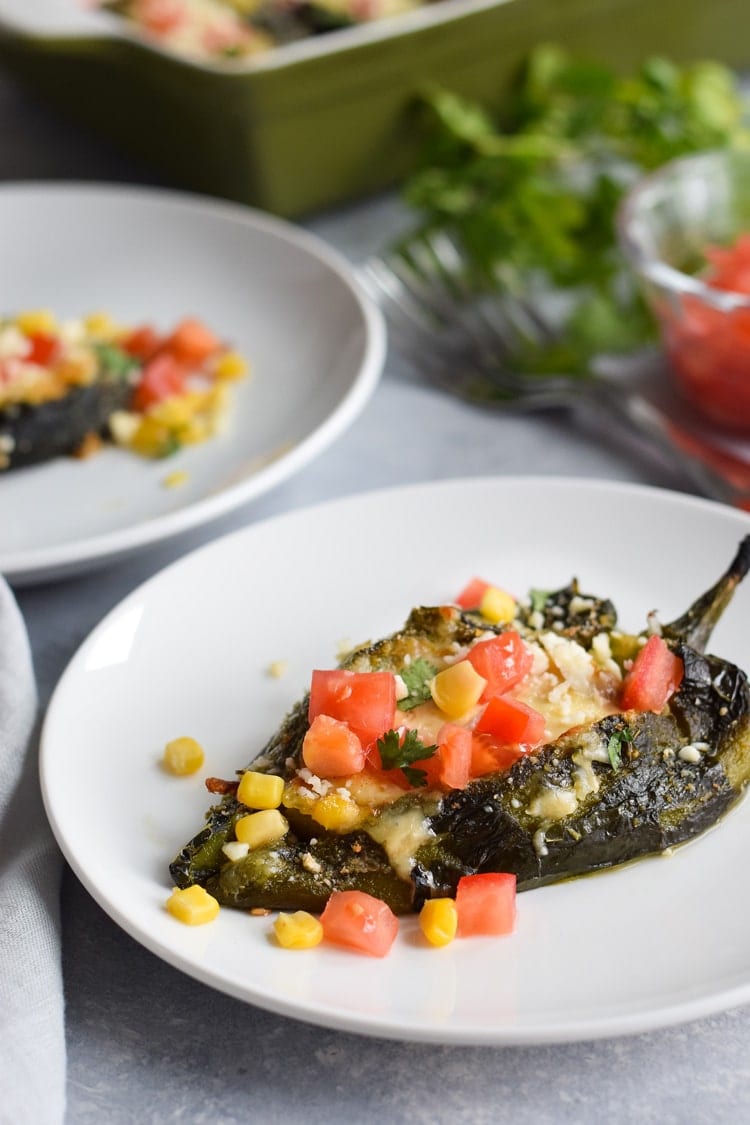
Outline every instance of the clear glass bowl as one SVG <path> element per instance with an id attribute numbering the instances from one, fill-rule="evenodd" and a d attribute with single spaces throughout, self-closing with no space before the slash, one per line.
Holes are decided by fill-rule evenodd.
<path id="1" fill-rule="evenodd" d="M 623 253 L 639 277 L 647 301 L 656 318 L 674 379 L 684 396 L 706 419 L 725 429 L 744 434 L 750 433 L 750 152 L 719 150 L 674 160 L 638 182 L 623 201 L 618 217 L 618 234 Z M 716 248 L 734 247 L 745 234 L 744 279 L 737 269 L 736 289 L 719 288 L 709 283 L 712 268 L 707 258 Z"/>

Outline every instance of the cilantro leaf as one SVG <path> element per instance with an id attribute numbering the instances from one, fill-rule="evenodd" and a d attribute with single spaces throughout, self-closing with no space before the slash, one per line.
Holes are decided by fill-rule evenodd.
<path id="1" fill-rule="evenodd" d="M 123 379 L 140 366 L 139 361 L 117 346 L 112 344 L 94 344 L 94 350 L 103 373 L 107 376 L 117 379 Z"/>
<path id="2" fill-rule="evenodd" d="M 750 139 L 741 85 L 731 69 L 717 62 L 699 62 L 680 67 L 666 58 L 648 58 L 631 74 L 621 75 L 599 62 L 576 58 L 559 46 L 541 43 L 531 52 L 521 79 L 504 103 L 502 121 L 481 104 L 434 85 L 422 92 L 423 156 L 421 167 L 405 182 L 405 201 L 415 210 L 415 228 L 398 242 L 407 261 L 410 247 L 442 231 L 462 250 L 465 274 L 460 280 L 463 291 L 511 298 L 521 292 L 549 315 L 551 333 L 520 336 L 509 365 L 524 373 L 565 372 L 586 376 L 596 356 L 637 349 L 654 338 L 654 323 L 617 244 L 615 218 L 622 196 L 639 176 L 677 156 L 717 147 L 747 147 Z"/>
<path id="3" fill-rule="evenodd" d="M 532 612 L 542 612 L 550 595 L 549 591 L 533 588 L 529 592 L 530 603 Z"/>
<path id="4" fill-rule="evenodd" d="M 607 751 L 611 766 L 616 771 L 622 767 L 622 751 L 623 743 L 630 743 L 634 740 L 632 733 L 627 727 L 613 733 L 608 740 Z"/>
<path id="5" fill-rule="evenodd" d="M 415 762 L 430 758 L 437 752 L 437 745 L 427 746 L 419 737 L 416 731 L 408 729 L 402 739 L 398 731 L 394 730 L 387 731 L 376 743 L 384 769 L 403 769 L 408 779 L 407 769 Z M 424 774 L 422 770 L 409 770 L 413 775 Z"/>
<path id="6" fill-rule="evenodd" d="M 419 658 L 401 669 L 400 674 L 408 690 L 408 696 L 398 702 L 398 709 L 402 711 L 408 711 L 431 699 L 429 684 L 439 669 L 424 658 Z"/>

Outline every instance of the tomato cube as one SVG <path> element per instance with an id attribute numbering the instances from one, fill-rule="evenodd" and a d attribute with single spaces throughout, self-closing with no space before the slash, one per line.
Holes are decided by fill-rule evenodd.
<path id="1" fill-rule="evenodd" d="M 140 380 L 134 391 L 133 400 L 133 409 L 142 412 L 168 398 L 183 394 L 186 389 L 185 374 L 184 370 L 171 355 L 159 354 L 147 363 L 142 372 Z"/>
<path id="2" fill-rule="evenodd" d="M 346 670 L 314 670 L 312 675 L 308 716 L 311 723 L 317 715 L 324 714 L 346 723 L 359 738 L 365 748 L 394 726 L 396 707 L 396 688 L 394 675 L 389 672 L 369 672 L 357 673 Z"/>
<path id="3" fill-rule="evenodd" d="M 182 363 L 189 367 L 198 367 L 221 348 L 221 341 L 201 322 L 194 318 L 187 318 L 180 322 L 166 341 L 164 346 L 166 350 Z"/>
<path id="4" fill-rule="evenodd" d="M 31 347 L 29 354 L 25 357 L 25 361 L 43 367 L 50 365 L 58 356 L 60 349 L 60 341 L 55 335 L 40 333 L 34 333 L 28 337 Z"/>
<path id="5" fill-rule="evenodd" d="M 153 327 L 147 324 L 134 329 L 124 340 L 122 344 L 123 350 L 133 357 L 144 361 L 152 358 L 159 348 L 161 343 L 161 337 Z"/>
<path id="6" fill-rule="evenodd" d="M 326 940 L 375 957 L 383 957 L 390 951 L 399 929 L 398 920 L 386 903 L 363 891 L 333 891 L 320 918 Z"/>
<path id="7" fill-rule="evenodd" d="M 504 743 L 485 733 L 477 733 L 475 730 L 472 734 L 472 747 L 470 773 L 471 778 L 481 777 L 493 772 L 510 768 L 524 753 L 523 749 L 517 745 Z"/>
<path id="8" fill-rule="evenodd" d="M 467 658 L 475 669 L 487 682 L 487 686 L 482 696 L 482 701 L 488 701 L 492 696 L 505 694 L 522 681 L 531 669 L 533 662 L 533 655 L 521 637 L 515 630 L 509 629 L 495 637 L 477 643 L 468 651 Z"/>
<path id="9" fill-rule="evenodd" d="M 441 728 L 437 735 L 438 755 L 438 780 L 442 787 L 449 789 L 463 789 L 467 784 L 471 775 L 472 751 L 472 734 L 469 729 L 453 723 L 446 723 Z"/>
<path id="10" fill-rule="evenodd" d="M 328 716 L 320 714 L 314 719 L 303 739 L 302 754 L 306 766 L 316 775 L 323 778 L 346 777 L 362 771 L 365 764 L 365 752 L 359 738 L 346 724 Z"/>
<path id="11" fill-rule="evenodd" d="M 462 877 L 458 883 L 455 900 L 458 916 L 458 933 L 461 937 L 510 934 L 514 929 L 516 918 L 516 875 L 508 873 L 482 873 Z"/>
<path id="12" fill-rule="evenodd" d="M 487 704 L 483 713 L 477 723 L 475 729 L 478 734 L 487 733 L 503 743 L 525 746 L 538 746 L 544 738 L 545 720 L 541 713 L 508 695 L 492 697 Z"/>
<path id="13" fill-rule="evenodd" d="M 684 674 L 684 667 L 681 659 L 670 650 L 662 637 L 653 634 L 639 652 L 624 679 L 621 700 L 623 710 L 649 711 L 657 713 L 661 711 L 670 697 L 678 689 Z"/>
<path id="14" fill-rule="evenodd" d="M 457 605 L 464 609 L 477 609 L 481 603 L 483 596 L 491 584 L 483 579 L 474 576 L 467 584 L 458 595 L 455 600 Z"/>

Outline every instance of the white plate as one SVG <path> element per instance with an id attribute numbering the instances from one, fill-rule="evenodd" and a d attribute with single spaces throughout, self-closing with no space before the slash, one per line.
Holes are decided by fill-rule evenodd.
<path id="1" fill-rule="evenodd" d="M 47 306 L 65 318 L 103 309 L 127 324 L 151 321 L 165 330 L 185 315 L 198 315 L 249 358 L 254 376 L 234 387 L 234 405 L 228 432 L 205 444 L 188 448 L 166 461 L 151 462 L 111 447 L 84 463 L 65 458 L 0 476 L 0 571 L 17 584 L 49 579 L 99 564 L 207 522 L 260 495 L 294 473 L 327 447 L 356 418 L 375 386 L 384 361 L 385 333 L 380 313 L 360 291 L 345 261 L 318 239 L 282 221 L 239 206 L 171 192 L 105 186 L 26 184 L 0 187 L 0 314 Z M 186 470 L 189 482 L 178 488 L 165 488 L 163 479 L 174 470 Z"/>
<path id="2" fill-rule="evenodd" d="M 304 953 L 283 951 L 270 940 L 270 920 L 227 909 L 208 927 L 185 928 L 165 913 L 169 860 L 202 823 L 209 800 L 199 777 L 175 780 L 161 772 L 158 762 L 164 742 L 182 733 L 196 736 L 207 748 L 206 772 L 227 778 L 251 759 L 305 688 L 312 666 L 333 666 L 338 645 L 384 634 L 400 625 L 412 605 L 447 600 L 475 573 L 520 591 L 565 583 L 576 574 L 585 590 L 614 596 L 625 627 L 643 628 L 647 611 L 658 608 L 663 621 L 677 615 L 723 571 L 750 525 L 748 516 L 710 502 L 635 486 L 529 478 L 454 481 L 358 496 L 261 523 L 207 546 L 173 565 L 132 594 L 100 624 L 73 659 L 52 700 L 42 737 L 42 783 L 49 818 L 68 861 L 93 896 L 124 929 L 167 962 L 237 998 L 312 1022 L 369 1034 L 447 1043 L 484 1044 L 551 1042 L 636 1032 L 696 1017 L 750 1000 L 750 905 L 743 891 L 750 845 L 750 803 L 742 803 L 717 829 L 677 852 L 597 876 L 520 895 L 517 933 L 502 939 L 468 939 L 436 951 L 420 944 L 414 918 L 406 919 L 391 954 L 380 962 L 325 946 Z M 746 664 L 750 583 L 741 589 L 716 631 L 712 650 Z M 288 675 L 275 681 L 265 670 L 274 659 L 289 660 Z"/>

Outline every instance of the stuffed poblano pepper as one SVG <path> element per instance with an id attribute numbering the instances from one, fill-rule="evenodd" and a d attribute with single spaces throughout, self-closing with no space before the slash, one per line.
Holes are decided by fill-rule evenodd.
<path id="1" fill-rule="evenodd" d="M 472 582 L 453 605 L 415 608 L 399 633 L 355 650 L 335 669 L 314 671 L 310 689 L 248 769 L 232 781 L 208 780 L 208 787 L 223 798 L 208 811 L 205 827 L 181 851 L 169 868 L 178 888 L 200 883 L 223 905 L 321 911 L 333 890 L 362 890 L 386 902 L 397 914 L 419 909 L 426 899 L 454 895 L 460 877 L 471 873 L 510 872 L 524 890 L 665 851 L 712 827 L 740 797 L 750 776 L 750 692 L 745 672 L 705 650 L 712 630 L 750 566 L 749 535 L 724 575 L 679 618 L 662 626 L 650 614 L 648 628 L 633 636 L 620 630 L 611 601 L 580 593 L 577 581 L 556 592 L 533 591 L 522 603 L 484 582 Z"/>

